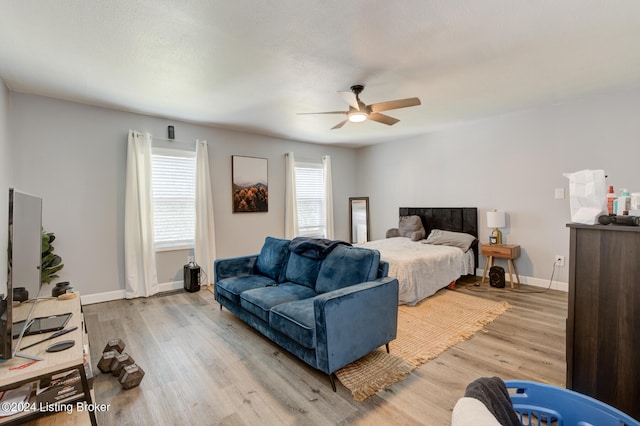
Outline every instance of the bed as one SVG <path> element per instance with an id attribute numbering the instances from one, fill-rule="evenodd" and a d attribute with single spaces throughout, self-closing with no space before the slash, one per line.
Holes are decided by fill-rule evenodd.
<path id="1" fill-rule="evenodd" d="M 412 241 L 408 238 L 400 237 L 395 237 L 363 243 L 364 246 L 380 251 L 382 259 L 389 262 L 389 275 L 397 278 L 399 282 L 399 304 L 415 305 L 420 301 L 434 294 L 462 276 L 475 273 L 478 263 L 478 244 L 476 240 L 465 254 L 460 248 L 441 245 L 424 244 L 426 240 Z M 410 216 L 415 215 L 420 217 L 427 235 L 434 229 L 465 233 L 478 238 L 477 221 L 477 208 L 399 208 L 399 216 Z"/>

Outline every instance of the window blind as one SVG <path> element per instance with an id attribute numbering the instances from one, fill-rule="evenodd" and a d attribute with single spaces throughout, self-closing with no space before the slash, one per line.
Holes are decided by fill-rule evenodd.
<path id="1" fill-rule="evenodd" d="M 155 250 L 171 249 L 192 248 L 194 244 L 195 232 L 195 182 L 196 172 L 195 153 L 190 151 L 154 148 L 152 155 L 152 189 L 154 225 Z"/>
<path id="2" fill-rule="evenodd" d="M 299 236 L 324 238 L 326 234 L 324 181 L 323 170 L 321 164 L 302 163 L 297 163 L 295 167 L 296 196 L 297 202 L 297 216 Z"/>

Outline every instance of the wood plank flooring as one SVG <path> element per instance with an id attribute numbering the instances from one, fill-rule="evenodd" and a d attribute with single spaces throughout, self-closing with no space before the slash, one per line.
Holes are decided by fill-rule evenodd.
<path id="1" fill-rule="evenodd" d="M 532 380 L 563 386 L 565 378 L 565 326 L 568 294 L 553 290 L 543 293 L 524 293 L 542 290 L 534 287 L 520 286 L 520 292 L 473 285 L 474 280 L 458 284 L 456 290 L 494 300 L 507 300 L 513 307 L 470 339 L 446 351 L 434 360 L 418 368 L 403 381 L 361 403 L 355 402 L 348 391 L 338 383 L 337 393 L 332 392 L 327 376 L 311 368 L 254 331 L 226 310 L 221 310 L 208 289 L 196 293 L 174 292 L 145 299 L 123 300 L 85 306 L 84 310 L 91 347 L 95 378 L 95 401 L 111 405 L 106 413 L 96 413 L 99 425 L 256 425 L 383 425 L 449 425 L 453 405 L 463 394 L 468 383 L 482 376 L 498 376 L 504 379 Z M 95 366 L 107 341 L 116 337 L 123 338 L 127 351 L 146 372 L 140 387 L 124 391 L 112 374 L 101 374 Z M 45 418 L 33 423 L 39 425 L 52 424 Z"/>

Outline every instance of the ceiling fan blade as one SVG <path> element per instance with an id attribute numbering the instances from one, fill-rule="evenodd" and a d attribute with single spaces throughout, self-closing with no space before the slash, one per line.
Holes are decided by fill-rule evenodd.
<path id="1" fill-rule="evenodd" d="M 407 107 L 422 105 L 420 101 L 417 97 L 412 97 L 414 98 L 409 98 L 391 101 L 376 103 L 369 105 L 372 112 L 378 112 Z"/>
<path id="2" fill-rule="evenodd" d="M 390 116 L 378 113 L 373 112 L 368 115 L 368 119 L 388 125 L 393 125 L 400 121 L 400 120 Z"/>
<path id="3" fill-rule="evenodd" d="M 347 119 L 345 119 L 333 127 L 332 126 L 331 130 L 336 129 L 338 129 L 344 126 L 349 120 Z"/>
<path id="4" fill-rule="evenodd" d="M 357 98 L 355 94 L 353 92 L 349 91 L 338 91 L 338 92 L 348 104 L 356 110 L 359 110 L 360 108 L 358 104 Z"/>
<path id="5" fill-rule="evenodd" d="M 301 113 L 297 113 L 297 115 L 302 115 L 321 114 L 342 114 L 344 115 L 349 114 L 345 111 L 329 111 L 327 112 L 315 112 Z"/>

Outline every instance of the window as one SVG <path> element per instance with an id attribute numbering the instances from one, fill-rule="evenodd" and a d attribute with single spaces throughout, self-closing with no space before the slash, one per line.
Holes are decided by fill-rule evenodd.
<path id="1" fill-rule="evenodd" d="M 296 162 L 295 167 L 296 203 L 297 212 L 298 232 L 298 236 L 326 238 L 326 203 L 324 177 L 323 166 L 320 164 Z"/>
<path id="2" fill-rule="evenodd" d="M 189 151 L 154 147 L 152 154 L 152 193 L 153 203 L 155 247 L 157 251 L 193 248 L 195 235 L 195 183 L 196 171 L 195 152 Z"/>

